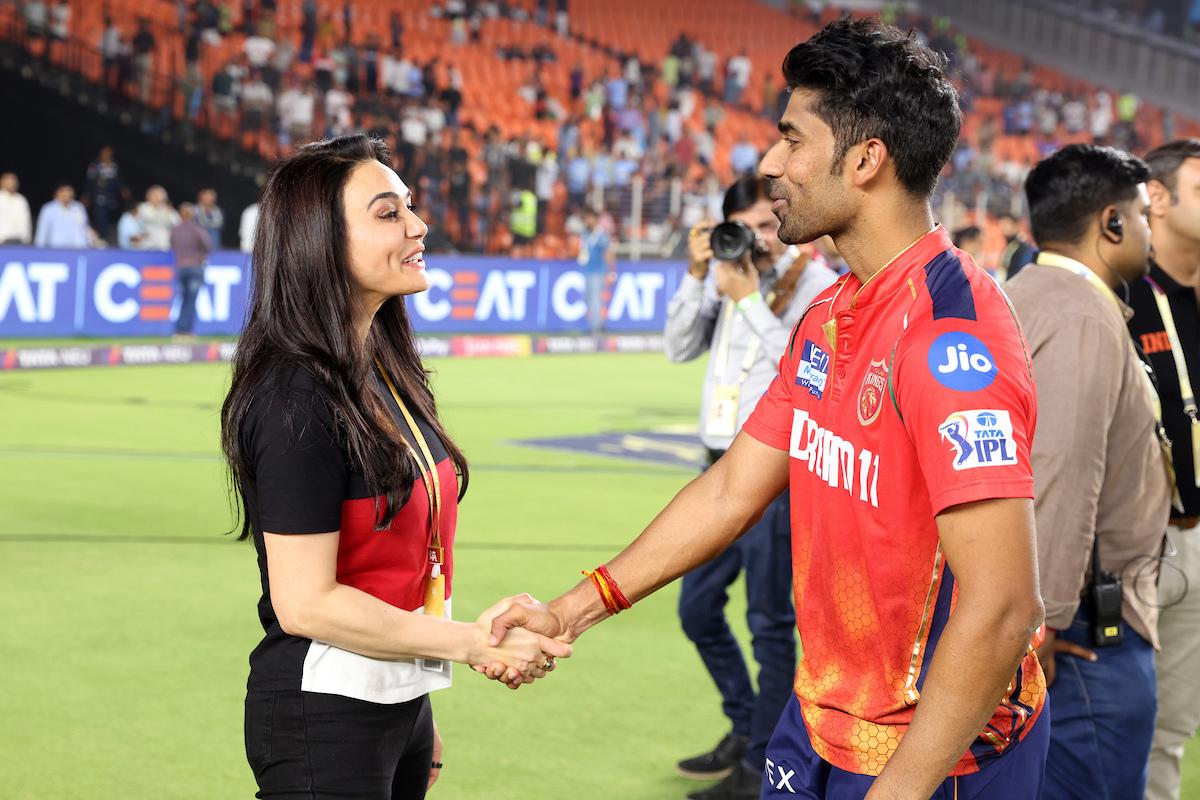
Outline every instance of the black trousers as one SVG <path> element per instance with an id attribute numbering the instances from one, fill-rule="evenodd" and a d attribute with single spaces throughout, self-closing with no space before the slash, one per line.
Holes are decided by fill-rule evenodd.
<path id="1" fill-rule="evenodd" d="M 247 756 L 260 790 L 254 797 L 264 800 L 327 800 L 331 798 L 355 798 L 359 800 L 422 800 L 425 796 L 433 754 L 433 721 L 428 695 L 400 704 L 380 704 L 334 695 L 299 691 L 249 692 L 245 704 L 245 740 Z"/>

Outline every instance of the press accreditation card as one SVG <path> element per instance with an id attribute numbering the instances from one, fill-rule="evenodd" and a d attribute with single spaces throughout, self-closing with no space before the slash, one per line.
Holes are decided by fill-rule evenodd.
<path id="1" fill-rule="evenodd" d="M 735 435 L 739 408 L 740 386 L 723 384 L 714 387 L 711 397 L 705 428 L 706 435 L 714 437 L 731 437 Z"/>
<path id="2" fill-rule="evenodd" d="M 424 614 L 443 618 L 445 614 L 445 577 L 440 570 L 440 565 L 435 564 L 426 582 L 424 605 Z M 440 659 L 420 659 L 421 668 L 427 671 L 441 673 L 447 670 L 447 662 Z"/>

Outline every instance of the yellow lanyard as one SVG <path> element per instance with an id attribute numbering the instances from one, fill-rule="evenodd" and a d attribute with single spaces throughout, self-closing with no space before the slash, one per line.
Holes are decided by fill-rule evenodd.
<path id="1" fill-rule="evenodd" d="M 1108 285 L 1094 272 L 1080 262 L 1062 255 L 1043 251 L 1037 255 L 1036 263 L 1043 265 L 1056 267 L 1073 273 L 1083 278 L 1112 303 L 1120 315 L 1124 324 L 1124 317 L 1119 300 Z"/>
<path id="2" fill-rule="evenodd" d="M 424 465 L 410 443 L 405 439 L 404 444 L 421 471 L 430 506 L 430 524 L 431 532 L 429 552 L 429 560 L 435 566 L 434 577 L 441 573 L 439 568 L 444 562 L 444 552 L 441 545 L 440 532 L 441 494 L 440 477 L 429 446 L 389 375 L 377 358 L 375 363 L 400 410 L 425 460 Z"/>
<path id="3" fill-rule="evenodd" d="M 718 334 L 718 345 L 714 365 L 714 377 L 719 384 L 723 385 L 728 367 L 729 357 L 735 313 L 734 303 L 727 299 L 724 304 L 721 323 Z M 756 359 L 761 345 L 760 339 L 756 334 L 748 345 L 735 384 L 740 385 L 744 382 Z"/>
<path id="4" fill-rule="evenodd" d="M 1122 326 L 1126 324 L 1125 316 L 1120 302 L 1109 286 L 1102 281 L 1094 272 L 1076 260 L 1054 253 L 1040 252 L 1035 260 L 1037 264 L 1055 267 L 1071 272 L 1083 278 L 1112 303 L 1119 315 Z M 1180 503 L 1172 454 L 1172 444 L 1164 428 L 1161 400 L 1156 387 L 1148 372 L 1143 371 L 1150 393 L 1156 425 L 1156 431 L 1163 456 L 1165 469 L 1174 492 L 1173 502 L 1179 507 Z M 1129 347 L 1133 347 L 1132 338 Z"/>
<path id="5" fill-rule="evenodd" d="M 1148 279 L 1165 329 L 1169 339 L 1185 412 L 1191 423 L 1191 435 L 1193 455 L 1193 467 L 1196 487 L 1200 487 L 1200 416 L 1189 374 L 1182 345 L 1167 295 L 1154 281 Z"/>

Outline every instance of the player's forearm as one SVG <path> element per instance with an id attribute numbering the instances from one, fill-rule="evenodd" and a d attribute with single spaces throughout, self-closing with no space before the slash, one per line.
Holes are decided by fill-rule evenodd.
<path id="1" fill-rule="evenodd" d="M 635 602 L 719 554 L 756 521 L 763 510 L 730 490 L 720 462 L 688 484 L 650 524 L 637 539 L 606 565 L 609 573 L 630 602 Z M 588 578 L 550 604 L 567 626 L 571 640 L 609 615 L 596 589 Z"/>
<path id="2" fill-rule="evenodd" d="M 1035 597 L 1015 598 L 1003 606 L 964 608 L 961 601 L 941 637 L 912 722 L 901 743 L 869 793 L 869 800 L 927 800 L 945 779 L 992 716 L 999 701 L 1011 681 L 1041 619 L 1041 605 Z"/>

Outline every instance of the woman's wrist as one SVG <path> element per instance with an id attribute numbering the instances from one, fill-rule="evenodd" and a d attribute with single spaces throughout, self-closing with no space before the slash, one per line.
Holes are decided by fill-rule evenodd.
<path id="1" fill-rule="evenodd" d="M 478 666 L 494 660 L 494 648 L 489 646 L 488 641 L 490 631 L 477 622 L 453 622 L 458 629 L 458 635 L 461 639 L 459 657 L 452 660 L 471 666 Z"/>

